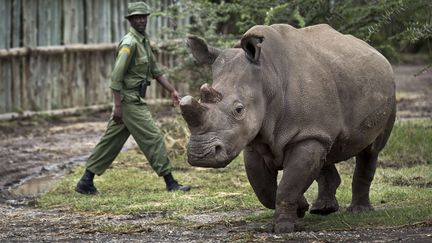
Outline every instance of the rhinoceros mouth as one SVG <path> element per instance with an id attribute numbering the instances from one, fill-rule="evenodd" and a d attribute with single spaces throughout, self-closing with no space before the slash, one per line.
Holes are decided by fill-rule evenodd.
<path id="1" fill-rule="evenodd" d="M 218 137 L 214 136 L 205 136 L 201 135 L 199 136 L 191 136 L 188 146 L 188 161 L 192 166 L 205 167 L 217 168 L 221 168 L 225 167 L 231 162 L 229 154 L 224 144 Z"/>

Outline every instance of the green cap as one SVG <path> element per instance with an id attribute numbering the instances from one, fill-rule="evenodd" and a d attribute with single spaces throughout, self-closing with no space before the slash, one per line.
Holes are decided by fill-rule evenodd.
<path id="1" fill-rule="evenodd" d="M 134 15 L 147 15 L 151 14 L 150 8 L 146 3 L 142 2 L 130 2 L 132 3 L 128 3 L 128 15 L 124 18 L 127 18 Z"/>

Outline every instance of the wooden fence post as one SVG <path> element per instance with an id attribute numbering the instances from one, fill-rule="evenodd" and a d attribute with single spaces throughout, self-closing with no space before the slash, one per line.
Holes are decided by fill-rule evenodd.
<path id="1" fill-rule="evenodd" d="M 63 0 L 63 18 L 64 24 L 62 36 L 63 36 L 63 44 L 81 43 L 85 43 L 85 19 L 84 0 Z"/>
<path id="2" fill-rule="evenodd" d="M 108 85 L 114 60 L 115 48 L 122 36 L 128 32 L 130 26 L 124 18 L 127 11 L 127 3 L 134 0 L 0 0 L 0 15 L 3 21 L 0 27 L 0 113 L 31 110 L 42 110 L 61 109 L 79 106 L 87 106 L 111 102 L 111 93 Z M 150 36 L 156 36 L 163 27 L 169 25 L 167 17 L 156 16 L 149 19 L 148 32 Z M 166 93 L 161 86 L 154 83 L 149 90 L 148 99 L 165 97 Z M 172 0 L 147 0 L 146 2 L 156 11 L 172 3 Z M 161 51 L 156 56 L 163 65 L 172 66 L 175 62 L 172 56 Z"/>

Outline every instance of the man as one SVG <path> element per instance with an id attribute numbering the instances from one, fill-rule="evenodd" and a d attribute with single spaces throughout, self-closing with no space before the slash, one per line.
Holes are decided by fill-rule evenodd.
<path id="1" fill-rule="evenodd" d="M 96 194 L 97 190 L 93 183 L 94 174 L 102 175 L 119 153 L 131 133 L 154 170 L 159 176 L 163 176 L 168 191 L 188 191 L 191 187 L 180 185 L 172 176 L 170 162 L 167 155 L 163 138 L 160 131 L 155 124 L 143 98 L 148 79 L 154 78 L 169 92 L 175 105 L 179 104 L 179 96 L 177 92 L 160 70 L 152 53 L 148 37 L 145 31 L 148 17 L 150 13 L 149 7 L 143 2 L 136 2 L 128 4 L 128 13 L 126 17 L 131 25 L 130 32 L 124 36 L 118 47 L 117 56 L 112 74 L 110 86 L 112 90 L 114 99 L 114 108 L 105 133 L 87 161 L 85 173 L 77 184 L 75 190 L 83 194 Z"/>

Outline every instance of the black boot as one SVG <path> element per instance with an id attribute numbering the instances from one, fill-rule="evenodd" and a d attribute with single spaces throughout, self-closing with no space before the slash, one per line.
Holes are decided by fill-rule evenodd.
<path id="1" fill-rule="evenodd" d="M 79 193 L 84 194 L 95 194 L 98 192 L 96 188 L 93 183 L 94 173 L 88 170 L 86 170 L 84 174 L 80 180 L 77 184 L 75 190 L 76 191 Z"/>
<path id="2" fill-rule="evenodd" d="M 186 185 L 184 186 L 180 184 L 175 180 L 174 179 L 171 173 L 168 173 L 170 174 L 164 176 L 165 184 L 166 182 L 166 187 L 167 191 L 189 191 L 191 187 Z"/>

